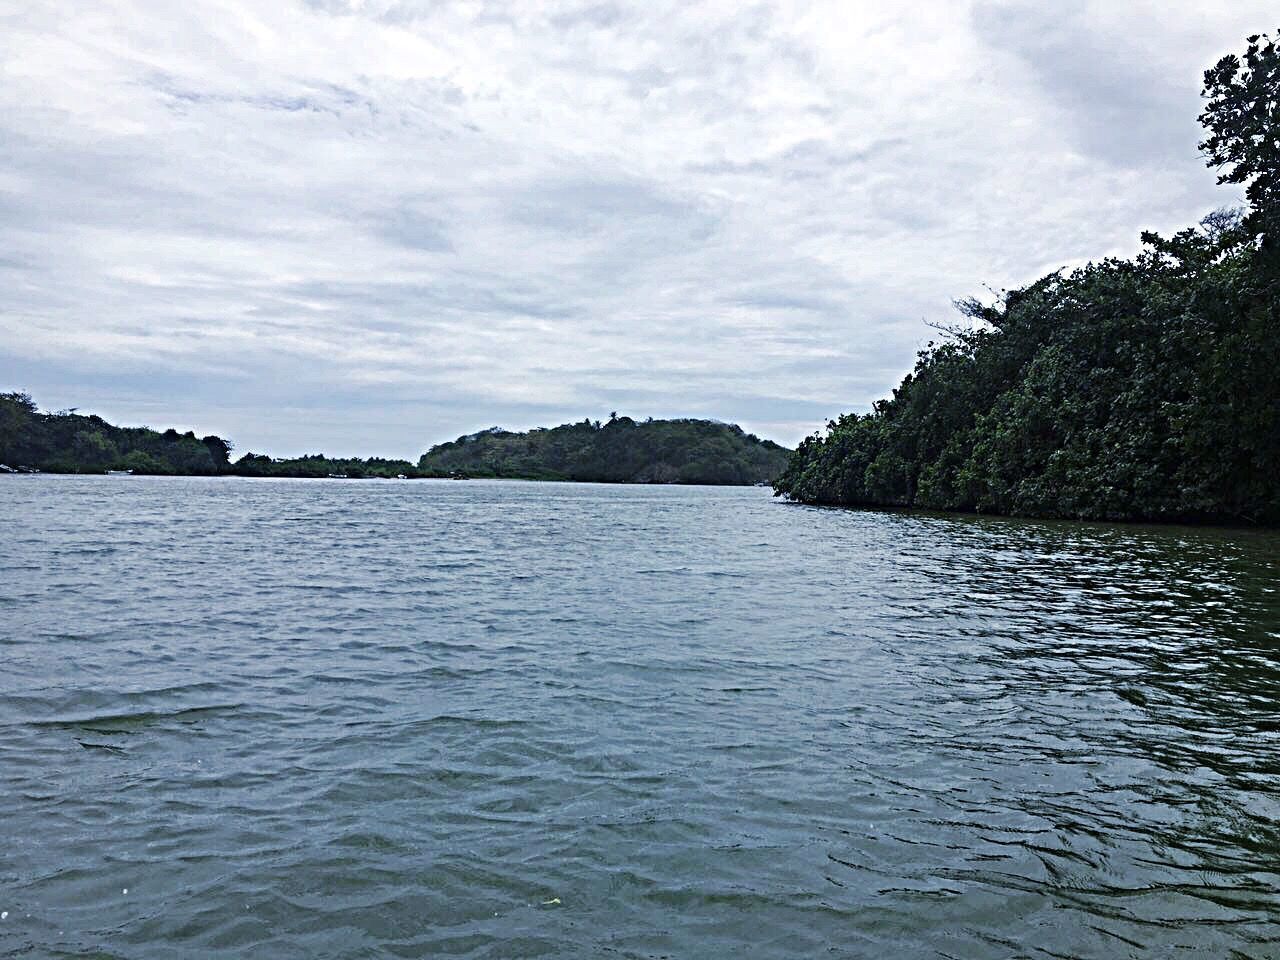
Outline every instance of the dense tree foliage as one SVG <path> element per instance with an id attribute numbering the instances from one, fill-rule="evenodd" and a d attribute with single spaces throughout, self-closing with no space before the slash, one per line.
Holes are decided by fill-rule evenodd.
<path id="1" fill-rule="evenodd" d="M 419 471 L 438 476 L 455 475 L 614 482 L 715 484 L 748 484 L 768 482 L 776 478 L 787 462 L 787 450 L 770 441 L 762 440 L 734 425 L 690 419 L 636 421 L 628 417 L 612 417 L 605 423 L 589 421 L 520 433 L 495 428 L 432 447 L 418 462 Z"/>
<path id="2" fill-rule="evenodd" d="M 973 323 L 948 329 L 948 338 L 919 353 L 914 371 L 868 415 L 846 414 L 801 444 L 774 489 L 804 503 L 903 506 L 1038 516 L 1117 519 L 1205 519 L 1274 524 L 1280 521 L 1280 165 L 1280 60 L 1274 40 L 1251 37 L 1245 57 L 1226 57 L 1205 74 L 1204 150 L 1210 165 L 1221 168 L 1220 182 L 1246 184 L 1247 211 L 1221 211 L 1170 238 L 1143 234 L 1144 250 L 1133 260 L 1109 259 L 1072 271 L 1051 274 L 986 306 L 971 300 L 958 306 Z"/>
<path id="3" fill-rule="evenodd" d="M 43 413 L 25 393 L 0 393 L 0 462 L 14 469 L 22 467 L 54 472 L 79 473 L 101 473 L 109 469 L 128 469 L 140 474 L 217 474 L 227 469 L 230 444 L 216 436 L 197 438 L 193 432 L 179 433 L 171 428 L 162 433 L 146 427 L 117 427 L 96 416 L 71 412 Z"/>

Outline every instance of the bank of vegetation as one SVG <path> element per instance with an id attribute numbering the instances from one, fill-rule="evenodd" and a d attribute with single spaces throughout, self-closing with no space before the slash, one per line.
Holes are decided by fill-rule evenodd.
<path id="1" fill-rule="evenodd" d="M 971 300 L 958 304 L 965 319 L 919 354 L 913 372 L 868 414 L 846 414 L 801 444 L 775 484 L 776 493 L 805 503 L 907 507 L 1034 516 L 1128 520 L 1200 520 L 1280 524 L 1280 53 L 1273 38 L 1250 37 L 1245 55 L 1225 57 L 1205 74 L 1202 151 L 1221 182 L 1245 186 L 1246 209 L 1217 212 L 1171 237 L 1143 233 L 1143 251 L 1133 259 L 1111 258 L 1047 276 L 986 304 Z"/>
<path id="2" fill-rule="evenodd" d="M 386 479 L 420 476 L 408 460 L 372 457 L 368 458 L 352 458 L 331 457 L 317 453 L 294 458 L 273 458 L 267 455 L 248 453 L 234 462 L 229 471 L 234 475 L 248 477 L 311 478 Z"/>

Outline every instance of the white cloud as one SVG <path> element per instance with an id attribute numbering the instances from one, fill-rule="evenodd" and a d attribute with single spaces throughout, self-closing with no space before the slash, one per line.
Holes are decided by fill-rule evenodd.
<path id="1" fill-rule="evenodd" d="M 78 405 L 119 419 L 224 432 L 245 449 L 416 454 L 428 444 L 496 421 L 518 427 L 605 414 L 718 416 L 790 443 L 841 410 L 863 408 L 895 384 L 954 297 L 1024 282 L 1058 265 L 1133 250 L 1141 228 L 1175 229 L 1236 195 L 1214 185 L 1196 150 L 1199 72 L 1269 23 L 1270 3 L 1089 3 L 1050 11 L 1037 4 L 922 3 L 900 11 L 863 4 L 356 2 L 105 2 L 0 8 L 0 385 L 29 388 L 47 406 Z"/>

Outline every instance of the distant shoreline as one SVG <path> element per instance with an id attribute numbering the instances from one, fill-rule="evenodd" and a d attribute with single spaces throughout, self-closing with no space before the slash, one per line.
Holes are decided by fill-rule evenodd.
<path id="1" fill-rule="evenodd" d="M 519 476 L 485 476 L 451 477 L 425 474 L 400 477 L 373 476 L 357 477 L 310 476 L 258 476 L 234 473 L 147 474 L 143 473 L 121 476 L 106 472 L 35 470 L 18 470 L 0 471 L 0 477 L 47 477 L 133 479 L 193 479 L 222 480 L 334 482 L 369 482 L 373 481 L 410 482 L 416 481 L 459 482 L 480 481 L 485 482 L 540 483 L 673 488 L 698 486 L 773 489 L 770 483 L 702 483 L 687 481 L 589 480 Z"/>
<path id="2" fill-rule="evenodd" d="M 301 479 L 507 479 L 667 485 L 768 485 L 784 472 L 792 451 L 725 422 L 695 419 L 637 420 L 612 413 L 607 421 L 591 420 L 519 432 L 493 427 L 431 447 L 415 464 L 405 459 L 342 457 L 314 454 L 281 459 L 249 451 L 232 461 L 233 443 L 218 436 L 112 425 L 99 416 L 69 411 L 44 413 L 27 393 L 0 393 L 0 473 L 96 474 L 270 477 Z"/>

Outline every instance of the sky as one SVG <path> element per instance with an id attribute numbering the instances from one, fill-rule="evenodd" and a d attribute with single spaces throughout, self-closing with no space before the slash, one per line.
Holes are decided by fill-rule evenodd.
<path id="1" fill-rule="evenodd" d="M 26 389 L 44 409 L 80 408 L 119 423 L 219 433 L 245 453 L 416 456 L 432 444 L 496 424 L 517 429 L 610 415 L 714 417 L 791 446 L 841 412 L 861 411 L 892 390 L 959 298 L 1021 285 L 1057 268 L 1137 251 L 1140 230 L 1174 231 L 1242 198 L 1239 187 L 1216 186 L 1197 149 L 1201 72 L 1251 34 L 1280 26 L 1274 1 L 802 3 L 425 0 L 205 0 L 72 3 L 0 0 L 0 390 Z"/>

